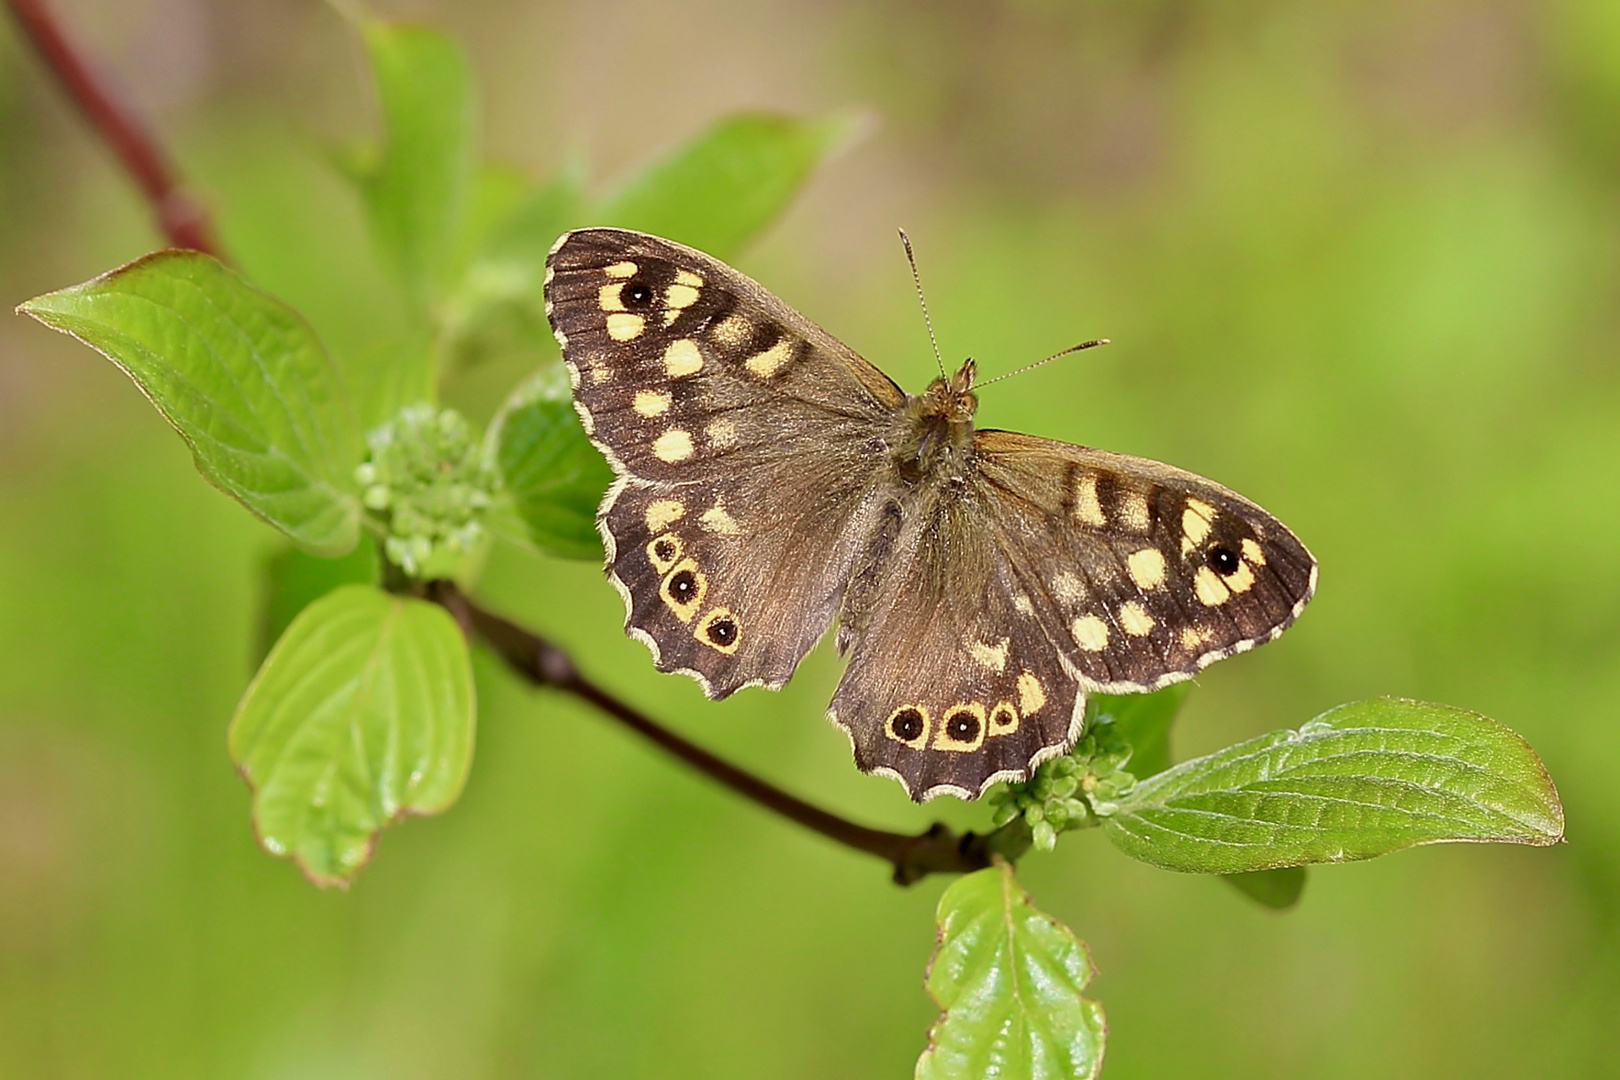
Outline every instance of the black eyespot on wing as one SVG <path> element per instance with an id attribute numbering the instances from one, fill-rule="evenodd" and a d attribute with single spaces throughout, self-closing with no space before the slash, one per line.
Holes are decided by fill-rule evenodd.
<path id="1" fill-rule="evenodd" d="M 972 742 L 979 733 L 980 722 L 976 715 L 966 710 L 960 710 L 947 717 L 945 723 L 945 733 L 949 738 L 962 742 Z"/>
<path id="2" fill-rule="evenodd" d="M 1208 564 L 1218 573 L 1224 576 L 1235 573 L 1241 564 L 1239 556 L 1229 548 L 1222 545 L 1217 545 L 1209 551 L 1207 558 Z"/>
<path id="3" fill-rule="evenodd" d="M 667 562 L 671 561 L 675 558 L 676 550 L 675 544 L 672 540 L 665 538 L 657 541 L 655 545 L 655 553 L 658 558 Z"/>
<path id="4" fill-rule="evenodd" d="M 925 721 L 920 711 L 914 708 L 907 708 L 897 712 L 892 721 L 892 730 L 904 741 L 910 741 L 918 739 L 924 734 L 925 726 Z"/>
<path id="5" fill-rule="evenodd" d="M 735 621 L 728 616 L 723 616 L 712 621 L 707 627 L 706 631 L 711 641 L 715 644 L 723 647 L 728 646 L 736 640 L 737 634 L 737 627 Z"/>
<path id="6" fill-rule="evenodd" d="M 622 300 L 626 307 L 632 310 L 644 310 L 652 305 L 657 294 L 652 286 L 640 279 L 633 279 L 623 291 Z"/>
<path id="7" fill-rule="evenodd" d="M 671 595 L 678 604 L 688 604 L 697 591 L 697 583 L 695 574 L 690 570 L 682 570 L 671 579 L 669 586 L 669 591 Z"/>

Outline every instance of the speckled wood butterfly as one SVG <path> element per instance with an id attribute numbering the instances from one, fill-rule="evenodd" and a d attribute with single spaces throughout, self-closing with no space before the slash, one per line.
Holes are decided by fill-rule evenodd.
<path id="1" fill-rule="evenodd" d="M 552 249 L 546 272 L 546 308 L 570 373 L 583 426 L 618 475 L 597 514 L 610 578 L 626 600 L 628 632 L 650 647 L 659 670 L 691 674 L 714 699 L 753 684 L 778 688 L 837 617 L 836 648 L 851 656 L 828 713 L 849 736 L 859 768 L 895 778 L 918 801 L 946 792 L 972 800 L 998 779 L 1026 779 L 1034 765 L 1068 750 L 1081 733 L 1087 692 L 1145 692 L 1187 678 L 1216 661 L 1275 638 L 1297 617 L 1315 589 L 1315 560 L 1287 528 L 1256 505 L 1215 483 L 1161 463 L 1006 431 L 974 429 L 973 361 L 914 396 L 749 278 L 698 251 L 643 233 L 593 227 L 568 233 Z"/>

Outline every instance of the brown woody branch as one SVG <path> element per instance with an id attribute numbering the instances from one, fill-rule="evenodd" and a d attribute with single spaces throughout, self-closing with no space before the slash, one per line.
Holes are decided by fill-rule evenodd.
<path id="1" fill-rule="evenodd" d="M 921 834 L 911 835 L 868 828 L 816 807 L 721 759 L 661 725 L 582 675 L 566 652 L 532 632 L 475 605 L 449 581 L 438 581 L 429 586 L 429 596 L 448 609 L 466 632 L 483 640 L 518 674 L 537 687 L 552 687 L 580 698 L 724 786 L 763 807 L 843 845 L 876 856 L 892 864 L 894 881 L 908 885 L 934 872 L 961 873 L 989 866 L 991 851 L 1014 858 L 1028 847 L 1028 835 L 1021 824 L 982 837 L 972 833 L 959 835 L 938 822 Z"/>
<path id="2" fill-rule="evenodd" d="M 131 109 L 121 101 L 108 80 L 90 64 L 73 45 L 45 0 L 7 0 L 14 16 L 40 56 L 97 133 L 108 144 L 150 203 L 161 231 L 171 245 L 220 256 L 209 213 L 182 190 L 177 170 Z"/>
<path id="3" fill-rule="evenodd" d="M 993 854 L 1014 860 L 1030 846 L 1030 834 L 1021 820 L 987 835 L 958 835 L 938 822 L 922 834 L 910 835 L 867 828 L 812 805 L 719 758 L 654 721 L 583 676 L 566 652 L 516 624 L 479 608 L 447 580 L 428 584 L 424 591 L 456 618 L 467 637 L 483 639 L 517 674 L 536 686 L 555 688 L 583 700 L 722 785 L 757 804 L 838 843 L 888 861 L 897 884 L 910 884 L 932 873 L 960 873 L 987 867 Z M 6 0 L 29 39 L 93 127 L 109 145 L 145 195 L 169 244 L 223 257 L 207 212 L 184 194 L 177 170 L 147 129 L 76 50 L 43 0 Z"/>

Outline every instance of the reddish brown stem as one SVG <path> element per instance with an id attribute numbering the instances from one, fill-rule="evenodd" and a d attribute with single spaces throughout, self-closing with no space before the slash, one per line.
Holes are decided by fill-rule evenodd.
<path id="1" fill-rule="evenodd" d="M 938 822 L 917 836 L 863 827 L 804 801 L 728 763 L 654 721 L 583 676 L 565 652 L 530 631 L 475 605 L 450 582 L 440 581 L 429 587 L 430 596 L 449 610 L 459 623 L 485 641 L 513 670 L 535 686 L 556 688 L 582 699 L 707 776 L 757 804 L 841 844 L 890 862 L 895 882 L 907 885 L 935 872 L 966 872 L 988 866 L 991 848 L 1010 855 L 1018 840 L 1011 834 L 995 833 L 996 843 L 971 833 L 959 836 Z"/>
<path id="2" fill-rule="evenodd" d="M 182 191 L 177 173 L 162 150 L 132 110 L 118 98 L 107 79 L 74 47 L 45 0 L 6 0 L 29 40 L 86 118 L 117 155 L 125 170 L 135 181 L 151 206 L 161 231 L 171 245 L 219 255 L 208 211 Z"/>

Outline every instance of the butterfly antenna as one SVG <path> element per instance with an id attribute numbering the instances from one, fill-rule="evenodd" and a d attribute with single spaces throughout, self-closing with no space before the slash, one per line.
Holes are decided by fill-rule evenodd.
<path id="1" fill-rule="evenodd" d="M 1084 342 L 1056 353 L 1044 359 L 1026 366 L 974 385 L 975 390 L 983 387 L 1024 373 L 1064 356 L 1095 347 L 1110 344 L 1110 339 L 1100 338 Z"/>
<path id="2" fill-rule="evenodd" d="M 905 231 L 902 227 L 898 231 L 904 247 L 913 278 L 920 306 L 921 306 L 930 340 L 939 370 L 942 377 L 946 375 L 935 332 L 930 319 L 911 242 Z"/>

